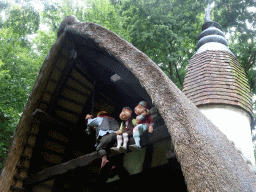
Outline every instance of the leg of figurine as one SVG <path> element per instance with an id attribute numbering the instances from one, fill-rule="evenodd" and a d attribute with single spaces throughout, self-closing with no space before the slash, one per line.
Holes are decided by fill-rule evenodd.
<path id="1" fill-rule="evenodd" d="M 100 170 L 101 169 L 109 162 L 106 155 L 102 155 L 104 156 L 101 156 L 102 160 L 101 166 Z"/>
<path id="2" fill-rule="evenodd" d="M 114 142 L 116 142 L 117 137 L 116 133 L 109 133 L 111 134 L 104 135 L 100 140 L 100 142 L 96 149 L 97 153 L 99 154 L 102 159 L 101 168 L 99 169 L 101 169 L 106 166 L 105 165 L 109 163 L 108 159 L 107 158 L 107 151 L 109 151 L 109 150 L 114 144 Z"/>
<path id="3" fill-rule="evenodd" d="M 144 133 L 145 133 L 148 127 L 146 124 L 139 124 L 138 127 L 138 129 L 140 136 Z"/>
<path id="4" fill-rule="evenodd" d="M 133 132 L 133 135 L 135 143 L 138 148 L 141 148 L 140 143 L 140 133 L 138 132 Z"/>
<path id="5" fill-rule="evenodd" d="M 124 139 L 123 144 L 123 146 L 126 150 L 127 148 L 127 144 L 129 140 L 128 135 L 128 133 L 123 133 L 123 141 Z"/>
<path id="6" fill-rule="evenodd" d="M 144 133 L 145 133 L 147 129 L 147 125 L 145 124 L 140 124 L 136 126 L 133 131 L 133 135 L 136 147 L 140 149 L 141 148 L 140 141 L 140 136 Z M 133 146 L 130 147 L 134 148 Z"/>
<path id="7" fill-rule="evenodd" d="M 117 148 L 119 149 L 121 147 L 122 143 L 122 135 L 117 135 Z"/>

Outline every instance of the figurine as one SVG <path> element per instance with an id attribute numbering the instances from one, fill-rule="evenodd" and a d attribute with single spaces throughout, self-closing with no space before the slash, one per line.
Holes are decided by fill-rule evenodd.
<path id="1" fill-rule="evenodd" d="M 124 153 L 127 152 L 128 143 L 130 138 L 132 138 L 133 134 L 133 129 L 136 124 L 136 120 L 134 119 L 132 119 L 132 109 L 128 107 L 124 107 L 121 112 L 119 116 L 122 121 L 121 124 L 120 129 L 116 132 L 117 136 L 117 150 L 119 150 Z M 123 142 L 123 146 L 121 146 L 122 144 Z"/>
<path id="2" fill-rule="evenodd" d="M 101 171 L 104 167 L 108 167 L 111 165 L 110 164 L 107 158 L 107 151 L 115 144 L 117 136 L 115 132 L 119 129 L 119 125 L 117 121 L 113 118 L 108 116 L 107 112 L 103 111 L 100 111 L 97 115 L 97 117 L 92 119 L 92 115 L 88 114 L 87 114 L 85 119 L 88 120 L 88 125 L 91 126 L 96 127 L 96 150 L 102 159 L 101 167 L 100 169 Z"/>
<path id="3" fill-rule="evenodd" d="M 140 141 L 140 136 L 148 130 L 149 134 L 153 132 L 154 124 L 149 111 L 147 102 L 145 101 L 141 101 L 135 108 L 134 110 L 136 115 L 137 115 L 136 120 L 137 126 L 134 127 L 133 132 L 133 136 L 135 143 L 136 144 L 129 147 L 139 149 L 141 148 Z"/>

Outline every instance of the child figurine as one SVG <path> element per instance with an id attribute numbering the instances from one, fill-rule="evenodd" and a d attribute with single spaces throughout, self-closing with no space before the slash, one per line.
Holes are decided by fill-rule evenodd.
<path id="1" fill-rule="evenodd" d="M 140 143 L 140 136 L 148 130 L 149 133 L 152 133 L 154 124 L 149 111 L 147 102 L 145 101 L 141 101 L 135 108 L 134 110 L 137 116 L 136 119 L 137 125 L 133 130 L 133 136 L 135 143 L 135 147 L 134 145 L 130 147 L 133 148 L 139 149 L 141 148 Z"/>
<path id="2" fill-rule="evenodd" d="M 127 151 L 127 145 L 130 137 L 131 138 L 133 135 L 133 129 L 136 124 L 136 120 L 134 119 L 132 119 L 132 109 L 128 107 L 124 107 L 121 112 L 119 116 L 122 121 L 121 124 L 120 128 L 117 132 L 116 130 L 117 138 L 117 150 L 119 150 L 124 153 L 128 152 Z M 123 142 L 123 146 L 121 146 L 122 144 Z"/>

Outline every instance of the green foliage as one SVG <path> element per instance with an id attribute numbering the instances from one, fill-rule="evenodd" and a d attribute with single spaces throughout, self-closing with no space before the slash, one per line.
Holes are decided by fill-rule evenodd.
<path id="1" fill-rule="evenodd" d="M 37 35 L 33 40 L 34 48 L 34 52 L 38 54 L 38 59 L 41 60 L 37 62 L 42 63 L 43 63 L 43 61 L 51 47 L 55 41 L 56 39 L 57 33 L 55 33 L 52 31 L 43 31 L 39 30 L 38 32 L 37 30 Z"/>
<path id="2" fill-rule="evenodd" d="M 182 88 L 186 67 L 190 58 L 194 52 L 198 34 L 203 23 L 202 14 L 206 6 L 205 1 L 193 1 L 185 0 L 181 1 L 175 0 L 160 0 L 158 1 L 154 0 L 150 1 L 124 0 L 120 4 L 121 8 L 119 12 L 122 17 L 124 17 L 124 22 L 123 26 L 130 34 L 132 43 L 137 47 L 144 52 L 155 62 L 156 62 L 178 87 Z"/>
<path id="3" fill-rule="evenodd" d="M 117 14 L 116 7 L 108 1 L 104 0 L 85 0 L 82 5 L 69 0 L 64 0 L 59 2 L 59 4 L 51 4 L 53 3 L 45 4 L 44 10 L 42 14 L 42 18 L 43 22 L 49 24 L 52 31 L 57 32 L 59 25 L 63 18 L 69 15 L 73 15 L 77 17 L 81 21 L 86 21 L 95 23 L 104 27 L 116 33 L 120 36 L 124 38 L 129 41 L 130 40 L 128 32 L 122 27 L 122 18 Z"/>
<path id="4" fill-rule="evenodd" d="M 29 6 L 24 7 L 14 6 L 10 11 L 7 16 L 7 19 L 4 24 L 4 27 L 8 28 L 12 28 L 13 32 L 19 34 L 20 36 L 24 36 L 28 34 L 31 34 L 37 31 L 39 27 L 40 19 L 39 15 L 35 10 L 34 12 L 33 7 Z"/>
<path id="5" fill-rule="evenodd" d="M 0 32 L 0 87 L 1 85 L 0 94 L 1 99 L 0 104 L 0 147 L 0 161 L 3 162 L 7 152 L 12 136 L 24 107 L 38 73 L 39 67 L 42 64 L 38 62 L 38 56 L 32 49 L 32 45 L 29 40 L 28 35 L 31 34 L 37 30 L 39 26 L 38 14 L 35 13 L 31 8 L 25 7 L 22 8 L 17 6 L 7 7 L 5 11 L 6 18 L 3 22 Z M 0 163 L 0 168 L 3 166 Z"/>
<path id="6" fill-rule="evenodd" d="M 87 0 L 86 2 L 87 8 L 83 10 L 85 11 L 83 16 L 77 12 L 76 13 L 79 20 L 92 22 L 102 26 L 114 32 L 120 36 L 128 41 L 132 40 L 131 39 L 129 34 L 127 30 L 123 28 L 123 19 L 118 13 L 119 6 L 116 3 L 115 7 L 110 1 L 100 0 Z"/>

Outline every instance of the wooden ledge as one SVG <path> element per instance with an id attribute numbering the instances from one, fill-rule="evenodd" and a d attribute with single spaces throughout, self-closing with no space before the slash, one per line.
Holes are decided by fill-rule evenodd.
<path id="1" fill-rule="evenodd" d="M 86 166 L 95 160 L 100 158 L 100 156 L 95 152 L 88 154 L 58 165 L 52 167 L 45 170 L 32 175 L 24 180 L 24 185 L 35 185 L 44 181 L 52 179 L 52 178 L 63 174 L 69 171 L 76 169 L 80 167 L 84 167 Z M 165 126 L 161 126 L 154 130 L 154 131 L 151 135 L 151 133 L 146 134 L 143 136 L 144 138 L 141 143 L 142 147 L 146 147 L 148 144 L 152 144 L 165 139 L 170 139 L 170 135 L 168 133 L 166 126 L 164 125 Z M 120 155 L 123 153 L 117 154 L 112 153 L 114 154 L 108 154 L 111 156 L 115 156 Z"/>

